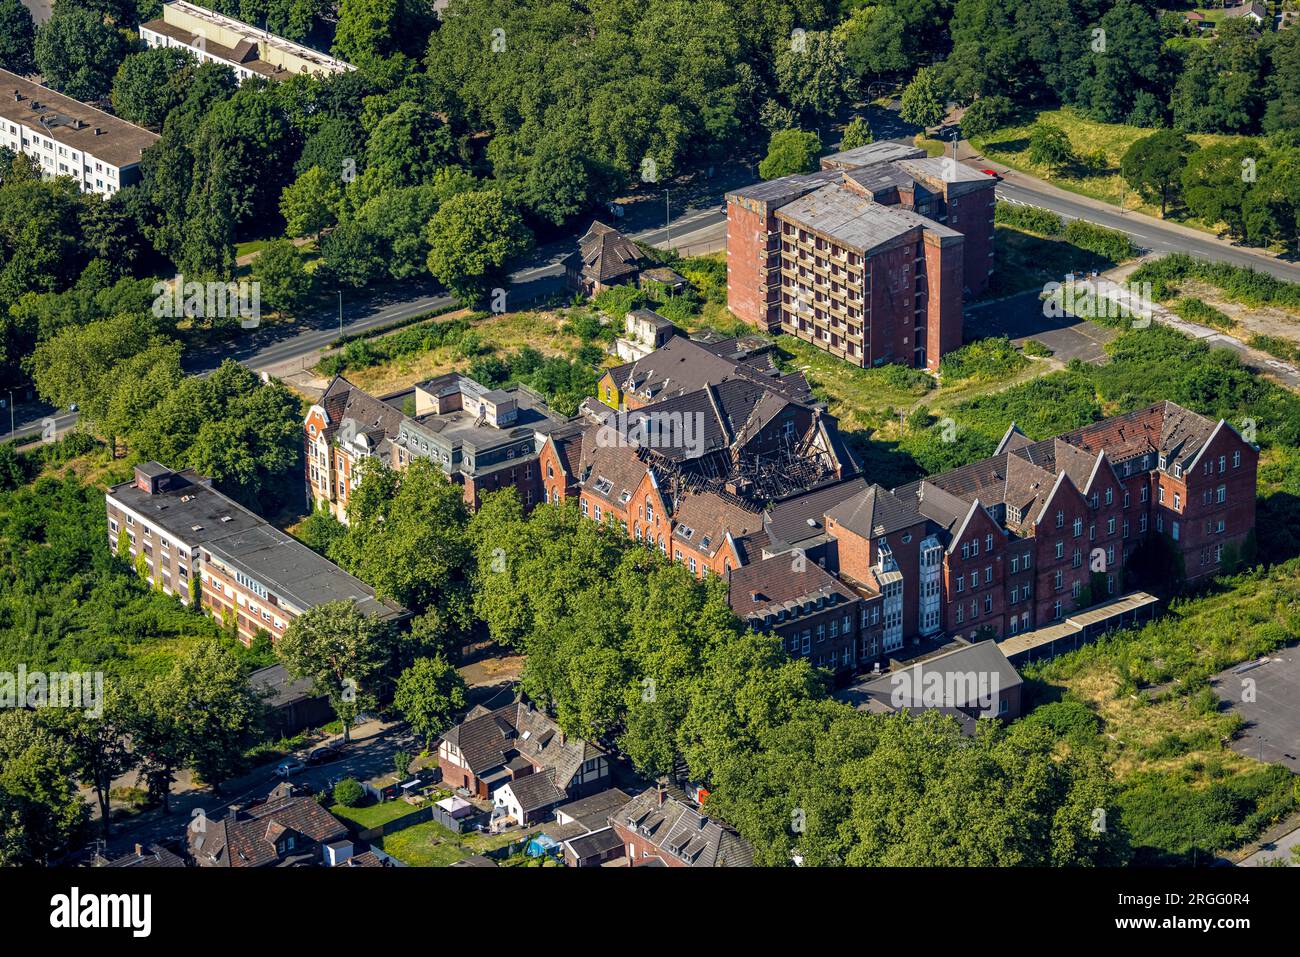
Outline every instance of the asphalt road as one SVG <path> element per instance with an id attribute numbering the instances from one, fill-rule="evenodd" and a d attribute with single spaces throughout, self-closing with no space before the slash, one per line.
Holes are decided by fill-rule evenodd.
<path id="1" fill-rule="evenodd" d="M 294 325 L 264 325 L 216 349 L 186 354 L 186 369 L 193 374 L 209 371 L 230 357 L 258 371 L 312 355 L 340 335 L 360 333 L 448 305 L 453 299 L 431 285 L 401 289 L 402 299 L 385 298 L 383 294 L 344 293 L 342 330 L 336 312 L 317 315 Z M 1283 279 L 1300 282 L 1300 265 L 1265 256 L 1081 197 L 1045 189 L 1025 176 L 1008 170 L 996 193 L 1001 200 L 1048 209 L 1068 220 L 1081 219 L 1128 233 L 1141 248 L 1158 253 L 1182 251 L 1201 258 L 1255 268 Z M 671 203 L 672 225 L 660 225 L 666 212 L 658 190 L 624 207 L 626 218 L 603 217 L 648 244 L 665 247 L 725 236 L 725 191 L 748 180 L 752 174 L 746 166 L 737 164 L 695 186 L 692 201 L 680 209 Z M 538 248 L 511 278 L 508 306 L 516 309 L 563 289 L 563 257 L 573 249 L 574 236 Z M 45 419 L 53 414 L 58 435 L 76 423 L 75 412 L 56 413 L 49 407 L 34 402 L 23 407 L 13 437 L 35 438 L 42 434 Z M 986 162 L 976 158 L 967 164 L 982 168 Z"/>

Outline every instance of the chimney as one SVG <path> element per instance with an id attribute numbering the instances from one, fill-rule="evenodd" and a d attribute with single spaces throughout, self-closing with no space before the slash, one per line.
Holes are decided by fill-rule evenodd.
<path id="1" fill-rule="evenodd" d="M 667 795 L 666 792 L 666 787 L 663 783 L 659 783 L 656 785 L 657 793 L 657 805 L 661 807 L 665 804 Z"/>
<path id="2" fill-rule="evenodd" d="M 134 845 L 136 857 L 144 858 L 144 848 L 139 842 Z"/>

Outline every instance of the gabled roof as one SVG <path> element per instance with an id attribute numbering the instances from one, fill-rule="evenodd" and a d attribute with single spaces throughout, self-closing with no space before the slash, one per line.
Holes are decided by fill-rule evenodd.
<path id="1" fill-rule="evenodd" d="M 563 734 L 556 722 L 539 709 L 520 700 L 494 710 L 472 710 L 464 721 L 450 729 L 444 736 L 444 740 L 460 750 L 462 758 L 477 778 L 494 769 L 505 766 L 517 758 L 523 758 L 536 769 L 553 772 L 551 779 L 559 788 L 567 788 L 573 777 L 585 762 L 605 753 L 597 746 L 580 738 L 570 738 Z"/>
<path id="2" fill-rule="evenodd" d="M 678 497 L 673 512 L 673 539 L 711 557 L 724 545 L 728 532 L 734 537 L 741 537 L 762 529 L 763 517 L 761 512 L 748 506 L 740 499 L 715 490 L 691 488 Z"/>
<path id="3" fill-rule="evenodd" d="M 778 503 L 768 509 L 765 517 L 764 528 L 774 545 L 794 545 L 825 533 L 824 521 L 826 512 L 867 488 L 867 483 L 862 477 L 854 476 L 843 481 L 821 487 Z"/>
<path id="4" fill-rule="evenodd" d="M 314 851 L 300 840 L 291 853 L 281 857 L 275 842 L 287 834 L 299 835 L 314 844 L 327 844 L 345 837 L 348 829 L 312 797 L 294 796 L 288 785 L 280 785 L 273 789 L 265 803 L 244 811 L 234 812 L 219 821 L 204 820 L 201 831 L 192 824 L 188 833 L 191 849 L 199 865 L 226 867 L 291 866 L 314 861 Z"/>
<path id="5" fill-rule="evenodd" d="M 551 771 L 544 771 L 515 778 L 503 787 L 509 788 L 519 806 L 521 811 L 525 813 L 553 806 L 565 800 L 567 796 L 566 792 L 554 784 Z"/>
<path id="6" fill-rule="evenodd" d="M 753 865 L 753 848 L 729 826 L 707 816 L 697 809 L 669 795 L 662 796 L 652 788 L 635 797 L 615 815 L 611 815 L 610 822 L 636 832 L 640 838 L 659 850 L 663 859 L 674 858 L 693 867 L 744 867 Z"/>
<path id="7" fill-rule="evenodd" d="M 854 592 L 814 561 L 804 559 L 796 563 L 788 552 L 733 569 L 729 582 L 729 602 L 736 616 L 753 624 L 759 624 L 765 616 L 785 611 L 788 617 L 797 617 L 804 613 L 803 605 L 811 603 L 814 611 L 821 611 L 828 606 L 843 605 L 856 599 Z"/>
<path id="8" fill-rule="evenodd" d="M 864 538 L 873 538 L 885 535 L 922 522 L 923 518 L 914 503 L 901 499 L 877 484 L 873 484 L 827 510 L 826 516 L 828 520 L 834 520 L 836 524 Z"/>

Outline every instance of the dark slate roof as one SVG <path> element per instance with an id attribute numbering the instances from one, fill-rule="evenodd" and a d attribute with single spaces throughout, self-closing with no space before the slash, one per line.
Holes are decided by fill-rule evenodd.
<path id="1" fill-rule="evenodd" d="M 594 221 L 587 231 L 579 240 L 578 257 L 583 275 L 594 280 L 606 282 L 624 277 L 637 272 L 639 262 L 643 257 L 639 247 L 617 230 L 598 221 Z"/>
<path id="2" fill-rule="evenodd" d="M 608 816 L 623 806 L 630 800 L 630 796 L 619 788 L 610 788 L 577 800 L 569 802 L 555 808 L 557 815 L 561 813 L 574 819 L 589 830 L 600 828 L 606 825 Z"/>
<path id="3" fill-rule="evenodd" d="M 913 710 L 929 710 L 920 696 L 909 696 L 896 707 L 893 697 L 897 688 L 901 697 L 912 691 L 925 691 L 925 674 L 952 675 L 960 679 L 984 675 L 991 682 L 995 675 L 997 693 L 1022 684 L 1020 676 L 994 641 L 981 641 L 927 658 L 886 675 L 871 677 L 857 683 L 837 696 L 859 707 L 865 707 L 870 700 L 875 702 L 874 710 L 880 710 L 880 706 L 893 710 L 903 707 Z M 978 682 L 956 680 L 946 685 L 961 697 L 946 702 L 939 710 L 982 711 L 984 707 L 978 699 Z M 995 699 L 991 706 L 995 712 L 999 703 Z"/>
<path id="4" fill-rule="evenodd" d="M 515 779 L 507 784 L 513 794 L 521 809 L 525 813 L 553 806 L 565 800 L 567 793 L 552 781 L 550 773 L 543 771 L 538 773 L 530 774 Z"/>
<path id="5" fill-rule="evenodd" d="M 450 729 L 443 739 L 460 749 L 463 758 L 477 778 L 492 770 L 502 767 L 518 757 L 524 757 L 536 770 L 553 770 L 555 783 L 564 789 L 585 762 L 604 753 L 599 747 L 582 739 L 565 737 L 555 722 L 543 712 L 521 701 L 516 701 L 492 711 L 474 709 L 462 723 Z"/>
<path id="6" fill-rule="evenodd" d="M 274 709 L 316 697 L 312 690 L 314 682 L 309 678 L 291 678 L 283 664 L 278 663 L 267 667 L 253 671 L 249 676 L 248 683 L 256 690 L 267 694 L 263 699 L 267 707 Z"/>
<path id="7" fill-rule="evenodd" d="M 185 860 L 166 848 L 159 845 L 153 844 L 146 847 L 138 845 L 135 851 L 114 859 L 103 862 L 100 866 L 117 868 L 130 867 L 155 868 L 160 867 L 184 867 L 188 866 Z"/>
<path id="8" fill-rule="evenodd" d="M 601 855 L 620 848 L 622 844 L 622 839 L 612 827 L 607 826 L 603 829 L 590 832 L 582 836 L 569 839 L 566 844 L 580 860 Z"/>
<path id="9" fill-rule="evenodd" d="M 918 510 L 916 502 L 899 498 L 875 483 L 851 497 L 827 510 L 826 518 L 864 538 L 873 538 L 889 534 L 922 522 L 923 517 Z"/>
<path id="10" fill-rule="evenodd" d="M 277 852 L 276 841 L 285 834 L 294 833 L 316 844 L 329 844 L 346 836 L 347 828 L 312 797 L 293 796 L 290 786 L 278 785 L 270 794 L 266 802 L 245 811 L 229 814 L 219 821 L 206 820 L 203 830 L 197 830 L 192 822 L 188 835 L 192 854 L 201 866 L 235 867 L 290 866 L 315 862 L 315 852 L 301 842 L 290 855 L 282 859 Z"/>
<path id="11" fill-rule="evenodd" d="M 856 594 L 838 579 L 825 571 L 816 562 L 804 559 L 797 571 L 790 552 L 733 569 L 729 581 L 729 601 L 734 613 L 754 626 L 761 626 L 764 616 L 784 613 L 784 620 L 794 620 L 805 614 L 815 614 L 837 605 L 846 605 L 857 598 Z"/>
<path id="12" fill-rule="evenodd" d="M 768 352 L 755 352 L 739 347 L 735 338 L 713 343 L 703 343 L 681 336 L 674 336 L 659 348 L 637 360 L 610 368 L 608 373 L 620 391 L 632 394 L 645 401 L 658 402 L 701 390 L 710 384 L 717 385 L 732 378 L 742 378 L 760 383 L 800 401 L 811 402 L 811 392 L 802 374 L 784 379 L 770 374 L 775 369 Z"/>
<path id="13" fill-rule="evenodd" d="M 824 520 L 826 512 L 869 487 L 864 479 L 855 476 L 840 482 L 825 486 L 780 502 L 768 510 L 765 520 L 765 530 L 772 542 L 792 545 L 825 533 Z"/>
<path id="14" fill-rule="evenodd" d="M 753 848 L 729 826 L 705 815 L 699 810 L 671 796 L 665 796 L 661 805 L 657 789 L 651 788 L 634 798 L 622 809 L 610 818 L 610 823 L 627 827 L 659 850 L 662 858 L 674 857 L 690 866 L 701 867 L 744 867 L 753 865 Z"/>

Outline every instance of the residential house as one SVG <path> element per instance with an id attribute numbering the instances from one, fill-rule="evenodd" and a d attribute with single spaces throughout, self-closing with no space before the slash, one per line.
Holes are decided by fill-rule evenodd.
<path id="1" fill-rule="evenodd" d="M 439 765 L 444 783 L 453 788 L 463 788 L 478 798 L 495 800 L 497 789 L 531 775 L 545 773 L 549 782 L 562 796 L 547 807 L 603 789 L 609 780 L 609 760 L 604 751 L 593 743 L 567 736 L 549 716 L 522 699 L 493 710 L 477 705 L 462 722 L 449 730 L 439 742 Z M 525 813 L 536 812 L 544 806 L 523 807 L 552 793 L 540 785 L 529 785 L 539 790 L 526 790 L 526 800 L 513 790 L 514 807 Z"/>
<path id="2" fill-rule="evenodd" d="M 563 261 L 567 285 L 576 291 L 594 296 L 616 285 L 636 284 L 644 256 L 637 245 L 617 230 L 598 221 L 594 221 L 588 230 L 578 241 L 578 249 Z"/>
<path id="3" fill-rule="evenodd" d="M 190 824 L 188 837 L 191 854 L 200 867 L 272 867 L 321 866 L 327 862 L 326 847 L 344 839 L 348 832 L 346 826 L 326 810 L 313 797 L 296 795 L 291 785 L 284 783 L 272 790 L 265 802 L 242 810 L 232 810 L 220 821 L 197 816 Z"/>
<path id="4" fill-rule="evenodd" d="M 753 848 L 729 826 L 706 815 L 702 809 L 681 797 L 671 795 L 663 785 L 642 792 L 609 818 L 609 823 L 623 844 L 629 866 L 708 867 L 744 867 L 753 865 Z"/>

